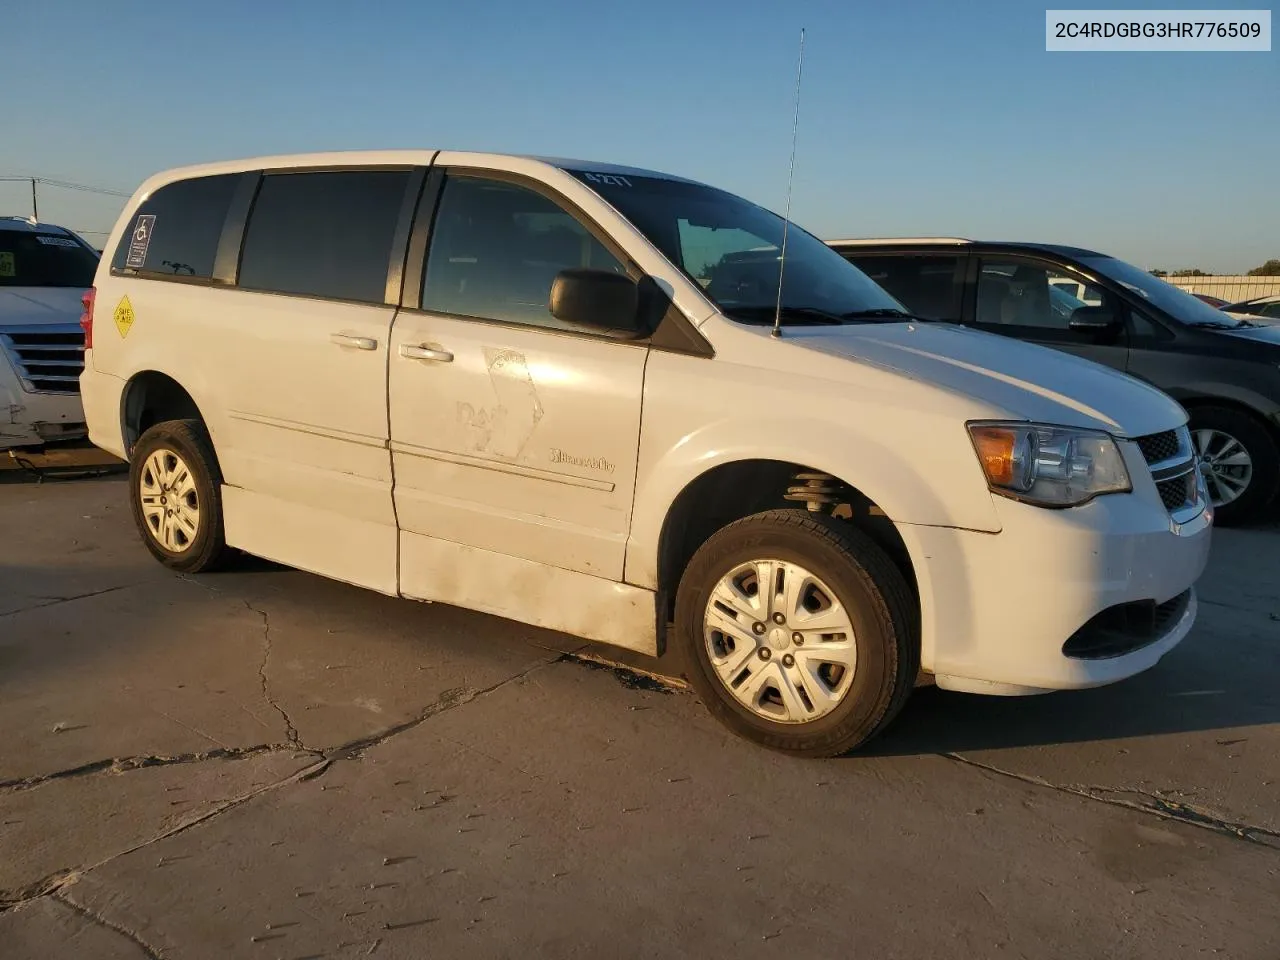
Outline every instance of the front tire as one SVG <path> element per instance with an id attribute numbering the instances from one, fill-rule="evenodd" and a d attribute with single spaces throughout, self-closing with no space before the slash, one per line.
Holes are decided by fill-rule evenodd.
<path id="1" fill-rule="evenodd" d="M 1189 426 L 1194 447 L 1201 458 L 1206 485 L 1215 509 L 1215 522 L 1223 527 L 1247 524 L 1260 519 L 1280 487 L 1280 453 L 1275 440 L 1265 426 L 1251 415 L 1228 407 L 1206 406 L 1191 409 Z"/>
<path id="2" fill-rule="evenodd" d="M 197 420 L 162 421 L 144 432 L 135 446 L 130 459 L 130 496 L 134 517 L 144 544 L 161 563 L 180 572 L 197 573 L 215 569 L 227 555 L 222 515 L 220 470 L 205 425 Z"/>
<path id="3" fill-rule="evenodd" d="M 675 640 L 681 646 L 691 684 L 710 712 L 734 732 L 766 747 L 809 758 L 841 755 L 867 742 L 889 724 L 908 698 L 919 670 L 918 607 L 901 572 L 873 540 L 849 524 L 800 510 L 775 510 L 738 520 L 715 533 L 697 550 L 678 585 Z"/>

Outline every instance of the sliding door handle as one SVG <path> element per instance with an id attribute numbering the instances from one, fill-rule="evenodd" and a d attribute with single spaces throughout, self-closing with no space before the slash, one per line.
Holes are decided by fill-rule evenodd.
<path id="1" fill-rule="evenodd" d="M 451 362 L 454 358 L 452 353 L 444 350 L 418 345 L 402 344 L 399 350 L 401 356 L 408 359 L 441 362 Z"/>
<path id="2" fill-rule="evenodd" d="M 344 347 L 349 347 L 361 350 L 370 351 L 377 350 L 377 340 L 372 338 L 336 333 L 331 333 L 329 338 L 331 343 Z"/>

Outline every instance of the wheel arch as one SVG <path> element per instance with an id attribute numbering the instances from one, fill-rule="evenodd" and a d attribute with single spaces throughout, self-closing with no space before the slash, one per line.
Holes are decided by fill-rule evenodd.
<path id="1" fill-rule="evenodd" d="M 121 393 L 121 428 L 126 452 L 131 454 L 138 439 L 146 430 L 157 423 L 169 420 L 199 420 L 208 430 L 208 423 L 199 405 L 190 392 L 178 380 L 158 370 L 148 369 L 137 372 L 130 377 Z"/>
<path id="2" fill-rule="evenodd" d="M 856 526 L 880 546 L 902 572 L 918 605 L 920 584 L 916 572 L 917 561 L 889 514 L 860 488 L 820 468 L 797 461 L 766 458 L 742 458 L 712 465 L 688 480 L 672 500 L 658 532 L 653 559 L 660 648 L 673 610 L 676 590 L 684 572 L 697 549 L 715 532 L 743 517 L 779 508 L 807 509 L 810 501 L 816 509 Z M 828 479 L 805 481 L 804 475 Z"/>

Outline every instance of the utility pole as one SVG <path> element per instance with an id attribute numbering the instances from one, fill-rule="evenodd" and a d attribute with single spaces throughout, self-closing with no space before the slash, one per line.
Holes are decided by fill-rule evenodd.
<path id="1" fill-rule="evenodd" d="M 32 207 L 33 211 L 32 216 L 33 220 L 38 221 L 37 183 L 37 178 L 33 177 L 31 178 L 32 200 Z"/>

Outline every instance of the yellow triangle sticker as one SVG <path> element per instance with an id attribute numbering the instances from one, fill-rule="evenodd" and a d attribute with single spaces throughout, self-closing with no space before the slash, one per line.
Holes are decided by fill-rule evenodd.
<path id="1" fill-rule="evenodd" d="M 135 320 L 135 312 L 126 294 L 120 301 L 114 311 L 113 317 L 115 325 L 122 338 L 126 337 Z"/>

